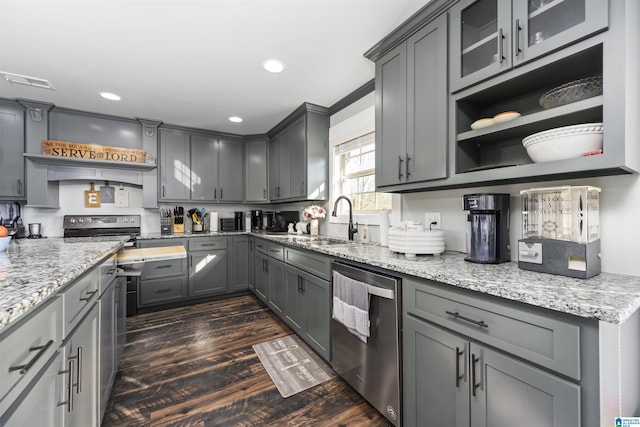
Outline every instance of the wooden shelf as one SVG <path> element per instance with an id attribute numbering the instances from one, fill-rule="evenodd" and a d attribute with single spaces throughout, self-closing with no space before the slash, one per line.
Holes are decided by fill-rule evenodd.
<path id="1" fill-rule="evenodd" d="M 132 170 L 143 171 L 149 171 L 156 168 L 157 164 L 125 162 L 118 162 L 101 160 L 87 159 L 81 159 L 37 154 L 23 153 L 24 157 L 36 163 L 42 164 L 55 165 L 85 167 Z"/>

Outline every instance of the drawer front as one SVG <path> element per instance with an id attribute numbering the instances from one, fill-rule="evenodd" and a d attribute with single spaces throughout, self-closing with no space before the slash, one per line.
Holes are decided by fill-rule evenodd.
<path id="1" fill-rule="evenodd" d="M 264 240 L 257 238 L 253 240 L 255 240 L 255 250 L 262 253 L 266 255 L 268 254 L 268 242 Z"/>
<path id="2" fill-rule="evenodd" d="M 141 239 L 136 242 L 137 247 L 142 248 L 159 247 L 176 246 L 181 245 L 187 248 L 187 238 L 165 238 L 163 239 Z"/>
<path id="3" fill-rule="evenodd" d="M 94 268 L 89 272 L 76 281 L 62 292 L 64 311 L 63 337 L 66 337 L 98 298 L 99 294 L 99 283 L 98 268 Z"/>
<path id="4" fill-rule="evenodd" d="M 186 277 L 174 277 L 151 280 L 144 280 L 139 283 L 139 306 L 145 306 L 154 305 L 167 303 L 180 300 L 187 298 L 187 293 L 188 289 Z"/>
<path id="5" fill-rule="evenodd" d="M 212 250 L 227 249 L 227 237 L 217 237 L 215 238 L 191 238 L 189 241 L 189 251 L 208 250 Z"/>
<path id="6" fill-rule="evenodd" d="M 294 249 L 286 247 L 285 250 L 285 261 L 293 266 L 326 280 L 331 280 L 331 258 L 314 253 L 310 251 Z"/>
<path id="7" fill-rule="evenodd" d="M 530 361 L 539 365 L 580 380 L 580 326 L 549 316 L 539 314 L 527 309 L 499 303 L 447 290 L 437 285 L 431 285 L 428 281 L 419 282 L 403 278 L 403 309 L 406 314 L 425 319 Z"/>
<path id="8" fill-rule="evenodd" d="M 182 258 L 180 259 L 174 259 L 164 260 L 145 262 L 141 278 L 143 280 L 159 278 L 164 278 L 168 276 L 172 276 L 187 275 L 187 258 Z"/>
<path id="9" fill-rule="evenodd" d="M 24 319 L 18 324 L 2 334 L 0 341 L 0 413 L 7 409 L 7 405 L 11 403 L 35 376 L 56 351 L 62 341 L 62 299 L 55 296 L 52 301 Z"/>
<path id="10" fill-rule="evenodd" d="M 101 263 L 98 268 L 99 274 L 99 294 L 101 295 L 106 290 L 108 286 L 111 282 L 116 276 L 117 260 L 117 255 L 113 254 Z"/>
<path id="11" fill-rule="evenodd" d="M 268 250 L 267 255 L 275 259 L 282 261 L 284 260 L 284 247 L 280 244 L 269 242 L 268 243 Z"/>

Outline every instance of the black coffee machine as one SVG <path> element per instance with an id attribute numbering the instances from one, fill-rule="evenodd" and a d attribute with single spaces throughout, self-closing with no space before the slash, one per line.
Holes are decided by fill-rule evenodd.
<path id="1" fill-rule="evenodd" d="M 235 226 L 235 230 L 243 230 L 244 228 L 244 212 L 236 211 L 234 214 Z"/>
<path id="2" fill-rule="evenodd" d="M 263 214 L 261 210 L 252 210 L 251 213 L 251 224 L 252 230 L 256 231 L 258 230 L 262 230 L 263 226 Z"/>
<path id="3" fill-rule="evenodd" d="M 12 203 L 8 203 L 6 206 L 8 217 L 0 217 L 0 224 L 6 227 L 10 236 L 14 239 L 19 239 L 27 237 L 26 230 L 21 217 L 21 206 L 17 201 Z M 15 210 L 13 209 L 15 204 Z"/>
<path id="4" fill-rule="evenodd" d="M 509 236 L 510 194 L 471 194 L 463 196 L 464 210 L 468 210 L 466 235 L 467 241 L 467 254 L 466 261 L 478 263 L 499 263 L 511 261 Z"/>

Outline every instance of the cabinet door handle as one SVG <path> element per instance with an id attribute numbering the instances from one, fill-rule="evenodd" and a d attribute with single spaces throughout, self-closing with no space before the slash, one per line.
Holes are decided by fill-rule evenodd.
<path id="1" fill-rule="evenodd" d="M 165 186 L 163 183 L 162 188 L 162 196 L 164 199 L 165 195 Z"/>
<path id="2" fill-rule="evenodd" d="M 68 360 L 77 360 L 76 376 L 77 382 L 72 385 L 76 386 L 76 392 L 77 394 L 81 393 L 81 387 L 82 359 L 82 347 L 79 346 L 77 349 L 76 354 L 75 356 L 69 356 Z"/>
<path id="3" fill-rule="evenodd" d="M 190 267 L 193 267 L 193 255 L 190 255 Z"/>
<path id="4" fill-rule="evenodd" d="M 520 45 L 520 35 L 522 28 L 520 25 L 520 20 L 516 18 L 515 25 L 515 55 L 518 56 L 522 51 Z"/>
<path id="5" fill-rule="evenodd" d="M 87 293 L 85 297 L 83 297 L 79 298 L 80 301 L 84 301 L 87 302 L 92 299 L 92 297 L 99 291 L 97 290 L 93 290 L 95 291 L 87 292 Z"/>
<path id="6" fill-rule="evenodd" d="M 461 376 L 460 374 L 460 356 L 464 356 L 464 349 L 462 350 L 461 351 L 459 347 L 456 347 L 456 388 L 459 388 L 460 384 L 460 379 L 461 381 L 464 377 L 464 372 Z"/>
<path id="7" fill-rule="evenodd" d="M 29 352 L 37 351 L 34 357 L 25 364 L 16 366 L 9 367 L 8 372 L 12 372 L 17 371 L 22 375 L 26 374 L 31 367 L 37 362 L 51 345 L 53 342 L 53 340 L 49 340 L 46 344 L 40 346 L 30 347 Z"/>
<path id="8" fill-rule="evenodd" d="M 499 28 L 498 43 L 498 47 L 499 63 L 501 64 L 503 63 L 505 59 L 504 52 L 504 38 L 505 40 L 503 28 Z"/>
<path id="9" fill-rule="evenodd" d="M 472 353 L 472 361 L 471 365 L 472 371 L 472 394 L 475 398 L 476 394 L 476 389 L 480 387 L 481 383 L 476 383 L 476 363 L 480 361 L 480 358 L 477 358 L 474 353 L 473 355 Z"/>
<path id="10" fill-rule="evenodd" d="M 266 199 L 266 189 L 263 189 L 263 199 Z"/>
<path id="11" fill-rule="evenodd" d="M 399 154 L 398 157 L 398 180 L 401 180 L 403 175 L 402 172 L 402 164 L 403 160 L 401 156 Z"/>
<path id="12" fill-rule="evenodd" d="M 214 188 L 214 200 L 217 199 L 217 188 Z"/>
<path id="13" fill-rule="evenodd" d="M 297 275 L 297 289 L 300 294 L 301 291 L 301 276 L 299 275 Z"/>
<path id="14" fill-rule="evenodd" d="M 468 317 L 461 315 L 457 312 L 445 311 L 446 314 L 455 318 L 469 322 L 481 327 L 488 328 L 489 325 L 484 322 L 484 321 L 480 320 L 480 321 L 472 319 Z"/>
<path id="15" fill-rule="evenodd" d="M 73 366 L 73 361 L 69 359 L 68 364 L 68 369 L 58 372 L 58 374 L 68 374 L 67 400 L 62 402 L 58 402 L 57 406 L 62 406 L 67 405 L 67 412 L 72 412 L 73 408 L 73 403 L 72 382 L 73 380 L 72 376 Z"/>
<path id="16" fill-rule="evenodd" d="M 172 291 L 172 289 L 171 288 L 168 288 L 164 289 L 160 289 L 156 291 L 156 294 L 168 293 Z"/>
<path id="17" fill-rule="evenodd" d="M 223 198 L 223 189 L 221 188 L 220 194 L 221 192 L 220 196 L 220 200 L 224 199 Z"/>
<path id="18" fill-rule="evenodd" d="M 409 161 L 411 160 L 411 156 L 410 158 L 407 152 L 406 157 L 405 171 L 407 180 L 408 180 L 410 175 L 409 168 Z"/>
<path id="19" fill-rule="evenodd" d="M 173 266 L 170 264 L 166 265 L 160 265 L 155 267 L 155 269 L 161 269 L 170 268 Z"/>
<path id="20" fill-rule="evenodd" d="M 17 179 L 18 194 L 21 195 L 23 194 L 22 181 L 19 179 Z"/>

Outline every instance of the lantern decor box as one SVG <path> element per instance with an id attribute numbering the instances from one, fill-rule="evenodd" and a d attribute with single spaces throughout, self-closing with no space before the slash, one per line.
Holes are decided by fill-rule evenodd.
<path id="1" fill-rule="evenodd" d="M 141 150 L 80 143 L 51 140 L 42 140 L 42 155 L 72 158 L 87 160 L 98 160 L 128 163 L 145 163 L 146 160 L 145 151 Z"/>
<path id="2" fill-rule="evenodd" d="M 518 241 L 518 266 L 522 269 L 561 275 L 578 278 L 590 278 L 601 272 L 600 246 L 599 209 L 600 188 L 589 186 L 561 186 L 559 187 L 537 188 L 521 191 L 522 199 L 522 239 Z"/>
<path id="3" fill-rule="evenodd" d="M 313 205 L 303 209 L 303 215 L 304 219 L 310 221 L 310 235 L 314 236 L 318 236 L 319 230 L 318 218 L 325 218 L 326 212 L 324 208 L 317 205 Z"/>

